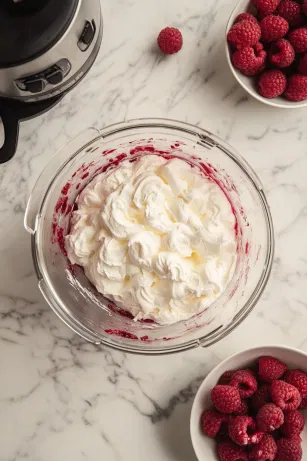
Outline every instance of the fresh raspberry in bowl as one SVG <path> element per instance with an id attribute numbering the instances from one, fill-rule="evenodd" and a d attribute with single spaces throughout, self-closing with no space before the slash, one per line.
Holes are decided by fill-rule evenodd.
<path id="1" fill-rule="evenodd" d="M 303 27 L 292 30 L 289 34 L 288 38 L 296 53 L 303 53 L 307 52 L 307 28 Z"/>
<path id="2" fill-rule="evenodd" d="M 228 33 L 227 38 L 229 43 L 238 49 L 241 49 L 245 47 L 251 47 L 255 45 L 259 40 L 261 36 L 261 30 L 258 22 L 253 22 L 249 20 L 243 20 L 233 25 L 233 26 Z"/>
<path id="3" fill-rule="evenodd" d="M 301 370 L 290 370 L 284 375 L 284 380 L 298 389 L 300 393 L 302 398 L 307 396 L 307 373 Z"/>
<path id="4" fill-rule="evenodd" d="M 273 461 L 276 459 L 277 453 L 277 445 L 274 439 L 271 435 L 267 434 L 265 434 L 261 441 L 256 445 L 252 447 L 249 453 L 249 460 L 252 461 Z"/>
<path id="5" fill-rule="evenodd" d="M 285 381 L 287 379 L 296 385 L 305 393 L 305 366 L 307 370 L 307 354 L 296 350 L 280 346 L 269 346 L 252 349 L 236 354 L 222 362 L 206 377 L 197 393 L 192 407 L 190 428 L 193 446 L 199 461 L 302 461 L 304 452 L 307 452 L 307 431 L 305 424 L 305 418 L 307 413 L 296 407 L 303 403 L 299 391 L 295 386 Z M 241 398 L 243 414 L 238 415 L 238 403 L 234 404 L 236 409 L 231 412 L 232 401 L 230 387 L 237 391 L 242 383 L 246 383 L 249 397 Z M 225 413 L 210 409 L 216 402 L 214 394 L 219 393 L 218 405 L 222 402 L 227 407 L 221 408 Z M 251 377 L 255 378 L 257 386 L 251 386 Z M 234 400 L 238 401 L 238 393 Z M 221 382 L 226 384 L 217 384 Z"/>
<path id="6" fill-rule="evenodd" d="M 251 21 L 258 24 L 258 21 L 256 17 L 249 13 L 242 13 L 238 15 L 235 21 L 235 23 L 238 23 L 244 21 L 244 20 Z"/>
<path id="7" fill-rule="evenodd" d="M 287 88 L 285 92 L 285 97 L 290 101 L 297 102 L 301 101 L 305 101 L 307 98 L 307 76 L 298 74 L 294 74 L 288 79 Z"/>
<path id="8" fill-rule="evenodd" d="M 260 101 L 272 106 L 283 108 L 297 108 L 307 106 L 307 95 L 304 88 L 304 79 L 297 76 L 307 76 L 307 59 L 302 54 L 307 52 L 307 1 L 289 0 L 241 0 L 236 7 L 231 16 L 227 25 L 226 38 L 227 44 L 226 49 L 229 66 L 236 79 L 247 92 Z M 282 74 L 275 71 L 282 70 Z"/>
<path id="9" fill-rule="evenodd" d="M 294 410 L 298 409 L 301 403 L 301 397 L 298 389 L 282 380 L 276 380 L 272 382 L 270 390 L 273 402 L 284 411 Z"/>
<path id="10" fill-rule="evenodd" d="M 234 52 L 232 56 L 232 61 L 234 66 L 238 69 L 245 75 L 250 76 L 255 75 L 263 70 L 265 66 L 265 62 L 267 54 L 264 50 L 262 44 L 258 43 L 256 45 L 248 47 L 244 47 L 243 49 L 239 49 Z"/>
<path id="11" fill-rule="evenodd" d="M 283 377 L 284 374 L 288 369 L 287 365 L 281 361 L 273 357 L 268 356 L 264 356 L 259 358 L 258 363 L 258 373 L 261 380 L 267 383 L 270 383 Z"/>
<path id="12" fill-rule="evenodd" d="M 258 429 L 256 422 L 252 417 L 248 416 L 237 416 L 230 419 L 228 427 L 229 435 L 233 442 L 240 446 L 253 445 L 258 444 L 262 439 L 264 435 L 264 432 Z"/>
<path id="13" fill-rule="evenodd" d="M 303 14 L 302 7 L 297 1 L 291 0 L 281 0 L 281 1 L 278 6 L 277 11 L 280 16 L 287 20 L 288 23 L 290 27 L 298 27 L 304 24 L 304 18 Z"/>
<path id="14" fill-rule="evenodd" d="M 262 19 L 260 23 L 261 33 L 261 37 L 262 41 L 266 43 L 270 43 L 282 38 L 286 35 L 289 30 L 289 25 L 287 21 L 283 17 L 274 15 L 270 15 Z"/>
<path id="15" fill-rule="evenodd" d="M 226 441 L 218 444 L 217 450 L 220 461 L 248 461 L 248 455 L 244 448 L 240 447 L 232 442 L 230 441 Z"/>
<path id="16" fill-rule="evenodd" d="M 301 445 L 298 441 L 291 439 L 283 438 L 277 441 L 277 454 L 276 461 L 300 461 L 302 460 L 303 452 Z"/>
<path id="17" fill-rule="evenodd" d="M 276 10 L 280 2 L 280 0 L 253 0 L 253 3 L 260 14 L 264 16 L 267 16 L 274 13 Z"/>
<path id="18" fill-rule="evenodd" d="M 270 49 L 269 54 L 269 58 L 271 63 L 278 68 L 285 68 L 290 66 L 294 62 L 295 58 L 295 52 L 291 44 L 288 40 L 284 39 L 280 39 L 272 43 Z"/>
<path id="19" fill-rule="evenodd" d="M 305 419 L 303 415 L 300 411 L 296 410 L 291 410 L 293 411 L 288 411 L 284 413 L 284 422 L 282 426 L 281 427 L 281 431 L 283 435 L 287 438 L 291 438 L 295 437 L 300 436 L 304 429 L 305 425 Z"/>
<path id="20" fill-rule="evenodd" d="M 272 403 L 268 403 L 263 406 L 259 411 L 256 419 L 258 428 L 264 432 L 268 433 L 273 432 L 281 427 L 284 423 L 284 414 L 282 410 L 276 405 Z"/>
<path id="21" fill-rule="evenodd" d="M 260 77 L 258 83 L 259 93 L 264 97 L 269 99 L 274 98 L 281 96 L 284 92 L 286 88 L 287 82 L 286 78 L 283 72 L 279 70 L 268 70 L 263 72 Z"/>

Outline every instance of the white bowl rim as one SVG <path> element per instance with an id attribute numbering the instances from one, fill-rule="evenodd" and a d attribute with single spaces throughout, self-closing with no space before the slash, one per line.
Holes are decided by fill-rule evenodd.
<path id="1" fill-rule="evenodd" d="M 302 108 L 307 106 L 307 100 L 300 102 L 290 102 L 286 103 L 282 98 L 269 99 L 265 98 L 260 95 L 254 90 L 244 83 L 240 76 L 241 74 L 234 67 L 231 61 L 229 46 L 227 40 L 227 35 L 234 22 L 235 17 L 243 7 L 251 3 L 250 0 L 239 0 L 239 1 L 234 8 L 227 23 L 225 37 L 225 46 L 227 61 L 231 71 L 233 75 L 238 82 L 245 90 L 249 94 L 259 101 L 267 105 L 278 108 L 285 109 L 295 109 Z"/>
<path id="2" fill-rule="evenodd" d="M 220 369 L 223 369 L 227 362 L 235 358 L 239 358 L 247 353 L 259 351 L 259 356 L 266 355 L 271 355 L 269 351 L 273 349 L 277 349 L 284 350 L 295 353 L 307 358 L 307 353 L 301 350 L 291 347 L 286 346 L 279 344 L 271 344 L 273 345 L 258 346 L 240 351 L 240 352 L 235 353 L 226 358 L 213 368 L 204 379 L 198 389 L 196 394 L 194 398 L 190 416 L 190 432 L 191 440 L 195 455 L 199 459 L 197 455 L 198 451 L 198 448 L 196 448 L 195 440 L 193 434 L 194 434 L 195 420 L 194 414 L 196 410 L 196 403 L 198 395 L 200 394 L 207 380 Z"/>

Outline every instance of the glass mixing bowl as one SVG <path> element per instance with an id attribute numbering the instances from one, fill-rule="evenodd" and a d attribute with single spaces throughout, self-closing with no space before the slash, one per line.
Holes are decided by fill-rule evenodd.
<path id="1" fill-rule="evenodd" d="M 261 183 L 251 167 L 226 143 L 205 130 L 183 123 L 159 119 L 143 119 L 110 126 L 100 131 L 91 129 L 81 135 L 58 153 L 43 171 L 36 184 L 29 200 L 25 218 L 25 227 L 32 235 L 32 245 L 33 259 L 41 292 L 56 314 L 73 330 L 88 341 L 112 347 L 123 351 L 144 354 L 162 354 L 182 351 L 199 346 L 208 346 L 222 339 L 239 325 L 255 306 L 267 283 L 271 271 L 274 249 L 274 238 L 272 220 Z M 71 267 L 67 259 L 63 242 L 69 226 L 70 214 L 77 196 L 85 185 L 99 172 L 117 168 L 121 161 L 132 161 L 142 155 L 158 154 L 166 158 L 179 157 L 193 163 L 208 177 L 220 185 L 231 204 L 237 219 L 238 257 L 233 277 L 224 293 L 205 311 L 188 320 L 165 326 L 144 322 L 135 321 L 96 291 L 87 279 L 79 266 Z"/>

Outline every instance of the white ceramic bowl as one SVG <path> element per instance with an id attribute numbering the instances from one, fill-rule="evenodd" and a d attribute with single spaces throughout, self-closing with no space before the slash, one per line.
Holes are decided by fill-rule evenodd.
<path id="1" fill-rule="evenodd" d="M 307 370 L 307 354 L 298 350 L 289 348 L 282 346 L 268 346 L 266 347 L 260 347 L 241 352 L 230 357 L 222 362 L 210 372 L 201 385 L 197 393 L 192 407 L 190 423 L 190 430 L 193 447 L 196 455 L 199 461 L 218 461 L 216 450 L 216 445 L 215 441 L 203 435 L 200 426 L 200 419 L 204 410 L 212 407 L 210 396 L 212 388 L 216 385 L 220 377 L 225 371 L 235 369 L 245 368 L 253 364 L 258 357 L 266 355 L 272 356 L 285 362 L 290 368 Z M 307 460 L 307 424 L 302 435 L 303 441 L 302 446 L 304 455 L 303 459 Z"/>
<path id="2" fill-rule="evenodd" d="M 255 81 L 253 77 L 246 77 L 238 70 L 233 66 L 231 59 L 230 49 L 227 40 L 227 36 L 228 32 L 234 23 L 235 19 L 240 13 L 247 12 L 251 12 L 253 8 L 250 0 L 240 0 L 234 9 L 229 19 L 226 30 L 225 44 L 226 48 L 226 54 L 228 63 L 231 70 L 234 76 L 241 86 L 252 96 L 259 101 L 263 103 L 274 107 L 286 109 L 295 109 L 305 107 L 307 106 L 307 100 L 300 102 L 294 102 L 288 101 L 282 97 L 278 97 L 274 99 L 267 99 L 263 97 L 256 91 L 255 86 Z"/>

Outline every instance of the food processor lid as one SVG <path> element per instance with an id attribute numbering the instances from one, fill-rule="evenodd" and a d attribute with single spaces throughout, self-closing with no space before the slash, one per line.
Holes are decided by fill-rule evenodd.
<path id="1" fill-rule="evenodd" d="M 70 25 L 80 1 L 81 0 L 0 0 L 0 68 L 16 66 L 32 60 L 40 56 L 53 46 L 63 35 Z"/>

